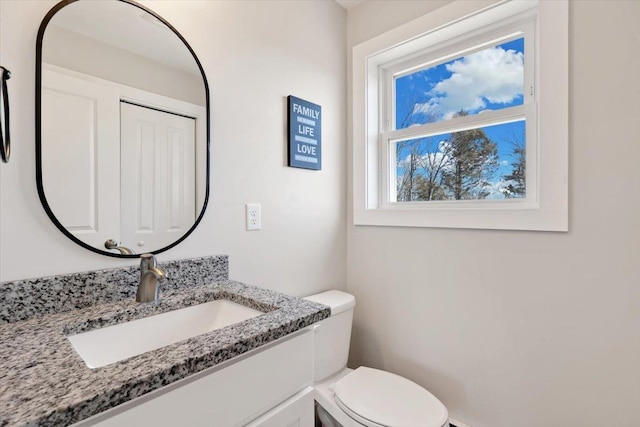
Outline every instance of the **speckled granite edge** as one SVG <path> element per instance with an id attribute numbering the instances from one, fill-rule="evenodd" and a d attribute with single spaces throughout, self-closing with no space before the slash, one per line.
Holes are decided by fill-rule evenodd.
<path id="1" fill-rule="evenodd" d="M 159 302 L 151 304 L 138 304 L 132 305 L 130 301 L 126 300 L 119 304 L 112 304 L 102 309 L 98 308 L 89 315 L 80 315 L 75 322 L 63 326 L 62 331 L 67 336 L 143 318 L 172 311 L 178 307 L 183 308 L 216 300 L 225 299 L 267 313 L 277 309 L 275 305 L 266 303 L 216 287 L 207 287 L 196 292 L 185 295 L 184 292 L 169 291 L 163 294 Z M 227 282 L 228 287 L 237 282 Z"/>
<path id="2" fill-rule="evenodd" d="M 18 322 L 33 318 L 85 308 L 94 305 L 115 302 L 128 299 L 135 295 L 139 278 L 139 265 L 135 266 L 61 275 L 43 278 L 22 280 L 0 283 L 0 324 Z M 218 281 L 224 281 L 229 279 L 228 255 L 215 256 L 163 262 L 158 264 L 167 270 L 168 278 L 161 285 L 161 292 L 173 291 L 191 286 L 198 286 Z"/>
<path id="3" fill-rule="evenodd" d="M 190 287 L 168 292 L 160 305 L 134 303 L 133 299 L 107 304 L 98 305 L 76 311 L 56 314 L 0 326 L 0 351 L 0 426 L 66 426 L 82 420 L 271 342 L 330 316 L 330 307 L 302 299 L 232 281 L 226 281 L 200 286 Z M 83 322 L 94 320 L 93 326 L 118 323 L 136 317 L 154 314 L 153 310 L 174 310 L 215 297 L 223 297 L 259 309 L 267 307 L 270 311 L 262 315 L 97 369 L 88 369 L 67 340 L 64 331 L 74 328 L 83 328 Z"/>

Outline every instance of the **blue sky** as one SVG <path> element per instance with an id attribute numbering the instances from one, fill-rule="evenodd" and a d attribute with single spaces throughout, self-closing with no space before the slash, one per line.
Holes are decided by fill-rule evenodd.
<path id="1" fill-rule="evenodd" d="M 490 48 L 396 79 L 396 125 L 398 129 L 437 121 L 447 120 L 463 108 L 468 114 L 478 114 L 485 110 L 496 110 L 523 104 L 524 39 L 521 38 Z M 512 155 L 512 145 L 514 141 L 524 146 L 525 123 L 522 121 L 484 128 L 486 135 L 497 144 L 500 166 L 494 180 L 495 188 L 499 187 L 502 176 L 511 172 L 514 159 Z M 409 155 L 409 148 L 398 154 L 400 160 Z M 437 145 L 431 137 L 433 148 L 429 152 L 437 151 Z M 436 136 L 445 141 L 450 135 Z M 400 167 L 399 174 L 404 173 Z"/>

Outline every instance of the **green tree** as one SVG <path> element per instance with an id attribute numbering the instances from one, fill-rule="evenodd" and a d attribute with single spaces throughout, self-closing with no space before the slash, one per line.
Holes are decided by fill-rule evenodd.
<path id="1" fill-rule="evenodd" d="M 420 155 L 418 151 L 418 147 L 409 140 L 397 142 L 396 153 L 402 153 L 406 147 L 412 147 L 409 155 L 408 162 L 397 155 L 396 160 L 396 166 L 397 170 L 404 169 L 403 176 L 397 180 L 396 197 L 398 202 L 403 202 L 414 201 L 415 184 L 418 174 Z M 397 128 L 404 128 L 411 124 L 413 117 L 413 112 L 417 103 L 417 95 L 414 93 L 412 102 L 405 100 L 408 105 L 411 105 L 403 119 L 397 118 Z"/>
<path id="2" fill-rule="evenodd" d="M 457 200 L 474 199 L 484 199 L 490 194 L 488 188 L 498 166 L 498 160 L 497 144 L 489 139 L 482 129 L 473 129 L 452 133 L 449 141 L 450 149 L 448 166 L 442 172 L 442 185 L 448 194 L 448 198 Z M 455 117 L 462 117 L 468 114 L 462 110 L 457 113 Z"/>
<path id="3" fill-rule="evenodd" d="M 396 149 L 396 153 L 402 153 L 408 147 L 410 147 L 410 153 L 407 159 L 396 156 L 396 170 L 403 170 L 403 175 L 397 180 L 396 191 L 397 201 L 404 202 L 431 200 L 429 196 L 431 184 L 426 182 L 427 178 L 425 175 L 425 154 L 426 148 L 423 143 L 423 140 L 407 140 L 397 142 Z M 415 93 L 411 102 L 405 100 L 408 108 L 405 108 L 407 112 L 405 116 L 402 120 L 397 119 L 397 128 L 402 129 L 416 123 L 426 123 L 436 120 L 432 117 L 424 114 L 423 120 L 420 120 L 420 115 L 417 111 L 418 101 Z"/>
<path id="4" fill-rule="evenodd" d="M 512 144 L 513 156 L 516 160 L 512 164 L 512 172 L 504 176 L 503 179 L 509 183 L 507 186 L 508 193 L 504 196 L 508 198 L 517 197 L 526 197 L 526 150 L 524 144 L 519 141 L 514 141 Z"/>
<path id="5" fill-rule="evenodd" d="M 419 173 L 419 169 L 421 165 L 421 155 L 418 144 L 410 144 L 411 150 L 407 160 L 405 161 L 398 158 L 397 160 L 397 168 L 403 167 L 404 172 L 402 178 L 398 180 L 396 194 L 397 192 L 397 201 L 408 202 L 421 199 L 416 192 L 419 180 L 424 179 Z M 397 144 L 399 152 L 409 145 L 411 141 L 403 141 Z"/>
<path id="6" fill-rule="evenodd" d="M 398 179 L 396 192 L 398 201 L 418 201 L 441 200 L 446 199 L 446 195 L 441 185 L 442 173 L 448 162 L 448 145 L 441 146 L 436 138 L 423 138 L 416 140 L 402 141 L 397 143 L 398 153 L 410 146 L 410 154 L 404 158 L 397 158 L 397 170 L 403 170 L 402 176 Z"/>
<path id="7" fill-rule="evenodd" d="M 419 193 L 423 200 L 445 200 L 447 196 L 442 186 L 443 172 L 448 166 L 450 162 L 451 145 L 446 142 L 439 141 L 439 138 L 431 138 L 426 140 L 427 154 L 422 157 L 422 171 L 425 179 L 423 184 L 419 189 Z"/>

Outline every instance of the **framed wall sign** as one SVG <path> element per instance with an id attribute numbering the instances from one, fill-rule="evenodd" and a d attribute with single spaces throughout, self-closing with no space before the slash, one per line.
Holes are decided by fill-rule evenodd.
<path id="1" fill-rule="evenodd" d="M 288 149 L 289 153 L 288 160 L 288 166 L 292 167 L 316 170 L 321 170 L 321 106 L 290 95 L 288 99 Z"/>

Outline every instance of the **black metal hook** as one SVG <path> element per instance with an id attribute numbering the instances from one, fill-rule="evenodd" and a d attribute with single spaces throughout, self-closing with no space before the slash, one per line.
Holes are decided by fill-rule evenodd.
<path id="1" fill-rule="evenodd" d="M 1 74 L 0 78 L 1 80 L 1 95 L 4 114 L 4 131 L 3 128 L 3 121 L 1 116 L 0 119 L 0 156 L 3 162 L 8 163 L 10 156 L 10 116 L 9 101 L 7 85 L 7 80 L 11 78 L 11 72 L 3 66 L 0 66 Z"/>

